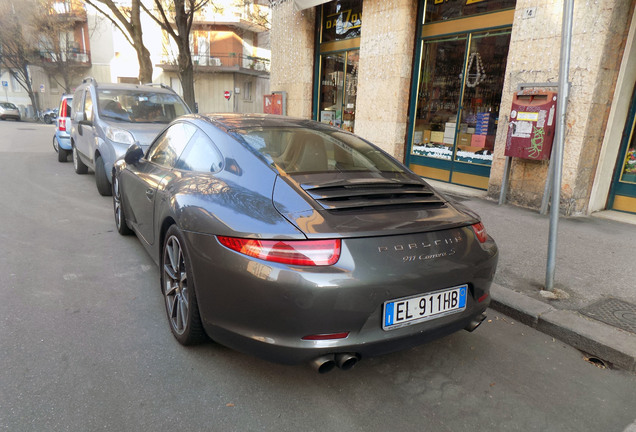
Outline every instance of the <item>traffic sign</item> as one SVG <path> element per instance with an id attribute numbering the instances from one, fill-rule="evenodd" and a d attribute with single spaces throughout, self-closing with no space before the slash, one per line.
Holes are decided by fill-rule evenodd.
<path id="1" fill-rule="evenodd" d="M 2 84 L 3 87 L 8 87 L 8 81 L 4 81 L 3 79 Z"/>
<path id="2" fill-rule="evenodd" d="M 230 99 L 231 95 L 230 91 L 225 91 L 224 94 L 225 99 L 228 100 Z"/>

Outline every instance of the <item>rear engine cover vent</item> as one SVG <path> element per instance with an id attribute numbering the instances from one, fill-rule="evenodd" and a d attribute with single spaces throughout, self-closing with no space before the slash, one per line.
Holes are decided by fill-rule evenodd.
<path id="1" fill-rule="evenodd" d="M 333 185 L 302 185 L 303 189 L 325 209 L 333 211 L 370 209 L 371 208 L 417 208 L 428 209 L 444 207 L 445 202 L 436 195 L 425 185 L 416 183 L 370 182 L 364 183 Z"/>

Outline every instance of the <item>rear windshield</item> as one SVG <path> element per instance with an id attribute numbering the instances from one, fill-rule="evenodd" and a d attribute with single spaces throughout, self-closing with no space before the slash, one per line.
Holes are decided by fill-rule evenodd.
<path id="1" fill-rule="evenodd" d="M 267 161 L 286 173 L 366 171 L 377 172 L 403 172 L 402 167 L 396 163 L 389 157 L 372 145 L 349 133 L 329 129 L 319 130 L 295 127 L 285 128 L 274 127 L 270 128 L 254 128 L 234 131 L 234 135 L 254 150 L 263 155 Z"/>
<path id="2" fill-rule="evenodd" d="M 134 123 L 168 123 L 177 117 L 188 113 L 187 109 L 184 103 L 174 94 L 128 89 L 99 89 L 97 93 L 98 97 L 98 110 L 101 117 L 122 121 Z"/>
<path id="3" fill-rule="evenodd" d="M 0 104 L 3 108 L 10 109 L 17 109 L 17 108 L 14 104 L 6 102 L 4 103 L 0 103 Z"/>

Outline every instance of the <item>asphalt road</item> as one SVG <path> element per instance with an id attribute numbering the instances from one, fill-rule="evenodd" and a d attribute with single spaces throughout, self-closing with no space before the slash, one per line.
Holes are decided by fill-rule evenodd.
<path id="1" fill-rule="evenodd" d="M 71 163 L 59 163 L 51 145 L 53 126 L 0 121 L 0 422 L 2 431 L 389 431 L 636 431 L 636 376 L 621 371 L 601 369 L 585 361 L 581 353 L 491 310 L 487 321 L 474 333 L 462 332 L 416 349 L 362 361 L 351 371 L 319 375 L 309 367 L 276 365 L 209 343 L 193 348 L 182 348 L 170 334 L 158 282 L 159 272 L 135 237 L 119 237 L 114 228 L 111 199 L 97 195 L 93 174 L 75 175 Z"/>

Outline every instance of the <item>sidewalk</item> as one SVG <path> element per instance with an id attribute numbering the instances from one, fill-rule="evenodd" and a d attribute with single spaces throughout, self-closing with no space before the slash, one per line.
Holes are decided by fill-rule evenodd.
<path id="1" fill-rule="evenodd" d="M 434 181 L 429 181 L 437 190 L 461 202 L 480 214 L 487 230 L 497 241 L 500 255 L 497 273 L 491 290 L 492 302 L 491 307 L 564 342 L 586 353 L 592 358 L 621 369 L 636 372 L 636 216 L 614 212 L 602 212 L 591 217 L 560 217 L 558 229 L 555 288 L 551 293 L 542 289 L 545 285 L 550 215 L 542 216 L 536 211 L 508 205 L 499 206 L 496 202 L 486 199 L 485 192 Z"/>

